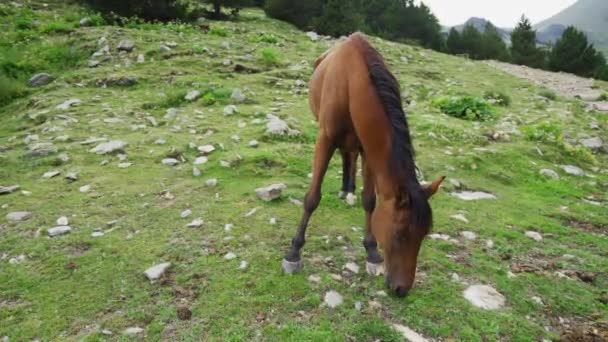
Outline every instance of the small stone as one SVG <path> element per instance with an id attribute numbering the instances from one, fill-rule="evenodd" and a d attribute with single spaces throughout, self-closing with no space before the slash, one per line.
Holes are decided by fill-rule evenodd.
<path id="1" fill-rule="evenodd" d="M 90 152 L 100 154 L 106 154 L 119 151 L 123 151 L 127 144 L 123 141 L 119 140 L 112 140 L 114 141 L 104 142 L 98 145 L 94 148 L 90 150 Z"/>
<path id="2" fill-rule="evenodd" d="M 536 304 L 543 305 L 543 302 L 541 298 L 537 296 L 533 296 L 532 298 L 531 296 L 531 300 L 535 302 Z"/>
<path id="3" fill-rule="evenodd" d="M 135 45 L 131 40 L 123 40 L 121 41 L 120 41 L 117 47 L 118 50 L 121 51 L 131 52 L 134 49 Z"/>
<path id="4" fill-rule="evenodd" d="M 75 106 L 81 103 L 81 100 L 77 99 L 69 99 L 56 106 L 56 109 L 63 110 L 67 110 L 71 107 Z"/>
<path id="5" fill-rule="evenodd" d="M 434 233 L 432 234 L 430 234 L 429 237 L 430 238 L 434 240 L 441 240 L 448 241 L 452 238 L 448 235 L 446 234 L 442 234 Z"/>
<path id="6" fill-rule="evenodd" d="M 201 157 L 197 157 L 194 161 L 194 165 L 200 165 L 204 164 L 208 162 L 208 158 L 203 156 Z"/>
<path id="7" fill-rule="evenodd" d="M 95 231 L 97 232 L 93 232 L 91 235 L 91 237 L 96 238 L 96 237 L 100 237 L 105 235 L 105 233 L 100 231 Z"/>
<path id="8" fill-rule="evenodd" d="M 320 276 L 316 275 L 311 275 L 308 277 L 308 281 L 312 283 L 318 283 L 316 284 L 320 283 L 321 279 Z"/>
<path id="9" fill-rule="evenodd" d="M 18 222 L 25 221 L 31 218 L 32 217 L 32 213 L 27 211 L 20 211 L 16 212 L 12 212 L 7 214 L 6 216 L 7 220 L 12 221 Z"/>
<path id="10" fill-rule="evenodd" d="M 209 187 L 213 187 L 217 186 L 218 182 L 218 180 L 214 178 L 210 179 L 209 179 L 205 181 L 205 185 Z"/>
<path id="11" fill-rule="evenodd" d="M 158 145 L 162 145 L 166 144 L 166 140 L 162 138 L 160 138 L 156 140 L 155 139 L 154 144 Z"/>
<path id="12" fill-rule="evenodd" d="M 576 166 L 570 165 L 560 165 L 561 168 L 567 173 L 571 175 L 577 176 L 581 177 L 586 175 L 585 171 L 584 171 L 580 168 Z"/>
<path id="13" fill-rule="evenodd" d="M 530 238 L 538 242 L 541 241 L 542 241 L 543 238 L 541 234 L 537 232 L 531 231 L 526 231 L 525 234 L 525 236 Z"/>
<path id="14" fill-rule="evenodd" d="M 137 58 L 137 63 L 140 64 L 144 63 L 145 61 L 145 56 L 143 54 L 139 54 Z"/>
<path id="15" fill-rule="evenodd" d="M 559 179 L 559 175 L 554 171 L 550 169 L 541 169 L 539 173 L 544 176 L 548 178 L 551 178 L 557 180 Z"/>
<path id="16" fill-rule="evenodd" d="M 238 103 L 244 102 L 246 99 L 246 97 L 239 88 L 235 88 L 232 93 L 231 95 L 231 99 Z"/>
<path id="17" fill-rule="evenodd" d="M 232 252 L 228 252 L 228 253 L 224 255 L 224 259 L 227 260 L 232 260 L 236 258 L 238 256 Z"/>
<path id="18" fill-rule="evenodd" d="M 192 316 L 192 312 L 191 311 L 187 306 L 183 305 L 179 305 L 177 308 L 177 315 L 180 320 L 190 320 Z"/>
<path id="19" fill-rule="evenodd" d="M 270 218 L 269 223 L 271 225 L 276 225 L 277 223 L 277 221 L 275 217 L 271 217 L 273 218 Z"/>
<path id="20" fill-rule="evenodd" d="M 55 227 L 48 229 L 48 235 L 51 237 L 53 237 L 66 234 L 71 232 L 71 227 L 67 226 L 59 226 Z"/>
<path id="21" fill-rule="evenodd" d="M 0 186 L 0 195 L 9 194 L 16 191 L 20 189 L 20 186 L 18 185 L 14 185 L 10 186 Z"/>
<path id="22" fill-rule="evenodd" d="M 88 63 L 88 67 L 93 68 L 98 67 L 101 63 L 100 61 L 96 60 L 89 60 Z"/>
<path id="23" fill-rule="evenodd" d="M 429 340 L 425 338 L 411 329 L 405 326 L 398 324 L 393 324 L 393 328 L 398 332 L 401 333 L 405 340 L 405 341 L 412 342 L 429 342 Z"/>
<path id="24" fill-rule="evenodd" d="M 126 335 L 132 336 L 140 334 L 144 332 L 144 331 L 142 328 L 138 327 L 129 327 L 123 331 L 123 334 Z"/>
<path id="25" fill-rule="evenodd" d="M 46 85 L 52 82 L 55 78 L 51 75 L 47 73 L 40 73 L 31 77 L 28 81 L 28 86 L 33 87 L 38 87 Z"/>
<path id="26" fill-rule="evenodd" d="M 592 137 L 594 138 L 590 138 L 582 140 L 581 143 L 582 144 L 593 151 L 599 151 L 603 146 L 603 142 L 601 138 L 597 137 Z"/>
<path id="27" fill-rule="evenodd" d="M 64 178 L 69 181 L 72 182 L 74 182 L 78 180 L 78 176 L 77 173 L 73 172 L 68 172 L 65 176 Z"/>
<path id="28" fill-rule="evenodd" d="M 167 158 L 162 160 L 162 164 L 169 166 L 174 166 L 180 163 L 179 162 L 177 159 L 171 158 Z"/>
<path id="29" fill-rule="evenodd" d="M 233 114 L 238 112 L 238 110 L 236 106 L 234 105 L 229 105 L 225 107 L 224 107 L 223 111 L 224 115 L 228 116 L 233 115 Z"/>
<path id="30" fill-rule="evenodd" d="M 79 191 L 83 193 L 86 193 L 90 191 L 91 187 L 90 185 L 84 185 L 79 188 Z"/>
<path id="31" fill-rule="evenodd" d="M 187 227 L 190 228 L 197 228 L 201 227 L 204 223 L 204 220 L 201 218 L 196 218 L 191 222 L 187 224 Z"/>
<path id="32" fill-rule="evenodd" d="M 460 233 L 466 240 L 473 241 L 477 238 L 477 235 L 475 233 L 468 231 L 464 231 Z"/>
<path id="33" fill-rule="evenodd" d="M 192 173 L 194 177 L 199 177 L 201 174 L 201 172 L 197 167 L 193 167 L 193 169 Z"/>
<path id="34" fill-rule="evenodd" d="M 113 335 L 112 331 L 111 331 L 107 329 L 103 329 L 101 332 L 102 334 L 107 336 L 111 336 Z"/>
<path id="35" fill-rule="evenodd" d="M 286 185 L 282 183 L 277 183 L 279 184 L 273 184 L 266 187 L 259 188 L 255 190 L 256 193 L 259 198 L 264 201 L 271 201 L 277 199 L 281 196 L 282 192 L 282 191 L 286 186 Z"/>
<path id="36" fill-rule="evenodd" d="M 457 214 L 450 216 L 450 217 L 454 219 L 465 223 L 469 223 L 468 219 L 462 214 Z"/>
<path id="37" fill-rule="evenodd" d="M 200 91 L 194 90 L 189 92 L 188 92 L 184 99 L 188 101 L 193 101 L 199 98 L 201 94 Z"/>
<path id="38" fill-rule="evenodd" d="M 309 38 L 309 39 L 313 41 L 317 41 L 321 38 L 320 37 L 316 32 L 310 31 L 308 32 L 306 32 L 306 34 Z"/>
<path id="39" fill-rule="evenodd" d="M 119 163 L 118 166 L 120 168 L 124 168 L 122 169 L 130 167 L 133 164 L 131 163 Z"/>
<path id="40" fill-rule="evenodd" d="M 565 254 L 561 257 L 567 260 L 573 260 L 577 258 L 575 255 L 569 254 Z"/>
<path id="41" fill-rule="evenodd" d="M 493 195 L 488 193 L 483 192 L 479 192 L 463 191 L 464 192 L 455 193 L 451 193 L 451 195 L 460 199 L 468 201 L 476 200 L 489 199 L 496 199 L 496 196 Z"/>
<path id="42" fill-rule="evenodd" d="M 451 278 L 451 280 L 454 282 L 458 282 L 456 283 L 460 282 L 460 276 L 458 274 L 454 273 L 452 273 Z"/>
<path id="43" fill-rule="evenodd" d="M 154 281 L 160 279 L 165 273 L 171 265 L 170 261 L 164 263 L 158 264 L 147 269 L 144 273 L 144 274 L 150 281 Z"/>
<path id="44" fill-rule="evenodd" d="M 53 171 L 49 171 L 43 174 L 42 178 L 47 179 L 49 179 L 58 176 L 60 173 L 60 171 L 54 170 Z"/>
<path id="45" fill-rule="evenodd" d="M 192 213 L 192 210 L 188 209 L 187 209 L 183 211 L 182 211 L 180 215 L 181 218 L 185 218 L 189 217 Z"/>
<path id="46" fill-rule="evenodd" d="M 267 117 L 268 121 L 266 125 L 266 133 L 273 135 L 296 135 L 300 132 L 290 129 L 287 123 L 278 117 L 272 114 L 268 114 Z"/>
<path id="47" fill-rule="evenodd" d="M 480 308 L 488 310 L 496 310 L 504 307 L 505 303 L 505 297 L 492 287 L 487 285 L 472 285 L 467 288 L 463 293 L 464 297 L 473 305 Z"/>
<path id="48" fill-rule="evenodd" d="M 230 232 L 234 227 L 234 225 L 229 223 L 230 224 L 226 224 L 224 227 L 224 231 L 226 232 Z"/>
<path id="49" fill-rule="evenodd" d="M 332 290 L 327 292 L 324 297 L 324 301 L 327 306 L 331 308 L 335 308 L 343 303 L 343 297 L 337 292 Z"/>
<path id="50" fill-rule="evenodd" d="M 256 140 L 251 140 L 250 142 L 249 140 L 248 146 L 253 148 L 257 148 L 259 146 L 259 142 Z"/>
<path id="51" fill-rule="evenodd" d="M 58 226 L 67 226 L 69 223 L 68 218 L 66 216 L 62 216 L 58 218 L 56 222 Z"/>
<path id="52" fill-rule="evenodd" d="M 243 259 L 240 263 L 240 264 L 238 268 L 239 270 L 243 270 L 247 269 L 248 265 L 248 262 L 244 260 Z"/>
<path id="53" fill-rule="evenodd" d="M 82 27 L 92 26 L 92 21 L 90 17 L 84 17 L 86 18 L 82 18 L 79 22 L 79 25 Z"/>
<path id="54" fill-rule="evenodd" d="M 363 310 L 362 309 L 362 303 L 360 301 L 356 301 L 354 305 L 356 310 L 359 311 Z"/>
<path id="55" fill-rule="evenodd" d="M 494 247 L 494 243 L 493 240 L 488 239 L 487 241 L 486 239 L 486 248 L 491 249 Z"/>
<path id="56" fill-rule="evenodd" d="M 351 272 L 355 274 L 358 274 L 359 272 L 359 267 L 356 263 L 352 262 L 349 262 L 345 264 L 344 269 L 349 270 L 347 271 Z"/>
<path id="57" fill-rule="evenodd" d="M 214 151 L 215 151 L 215 147 L 212 145 L 203 145 L 198 147 L 199 152 L 200 152 L 204 154 L 209 154 Z"/>

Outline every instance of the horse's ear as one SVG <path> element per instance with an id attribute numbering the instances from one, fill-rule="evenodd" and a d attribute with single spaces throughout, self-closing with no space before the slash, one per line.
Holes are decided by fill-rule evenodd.
<path id="1" fill-rule="evenodd" d="M 429 198 L 435 194 L 438 190 L 440 187 L 440 186 L 445 179 L 447 177 L 443 176 L 437 180 L 430 184 L 425 186 L 424 188 L 427 198 Z"/>

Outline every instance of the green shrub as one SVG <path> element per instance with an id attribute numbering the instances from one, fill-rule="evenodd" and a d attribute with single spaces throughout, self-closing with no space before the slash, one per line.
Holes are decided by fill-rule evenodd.
<path id="1" fill-rule="evenodd" d="M 258 42 L 262 42 L 272 44 L 277 44 L 279 41 L 277 37 L 275 35 L 271 34 L 263 34 L 254 39 Z"/>
<path id="2" fill-rule="evenodd" d="M 260 59 L 262 63 L 268 66 L 272 66 L 279 65 L 280 63 L 279 52 L 276 50 L 272 48 L 265 48 L 260 50 Z"/>
<path id="3" fill-rule="evenodd" d="M 73 68 L 81 64 L 81 62 L 87 59 L 89 54 L 85 51 L 81 49 L 71 42 L 64 41 L 57 43 L 49 43 L 43 44 L 37 53 L 38 58 L 42 59 L 47 64 L 49 69 L 61 71 Z"/>
<path id="4" fill-rule="evenodd" d="M 604 92 L 600 97 L 600 100 L 603 101 L 608 101 L 608 92 Z"/>
<path id="5" fill-rule="evenodd" d="M 75 27 L 75 25 L 67 22 L 67 21 L 60 19 L 61 20 L 57 20 L 51 21 L 42 26 L 40 30 L 43 33 L 69 33 L 73 31 Z"/>
<path id="6" fill-rule="evenodd" d="M 550 100 L 554 100 L 553 101 L 557 99 L 557 94 L 553 91 L 549 89 L 541 89 L 543 90 L 539 91 L 539 95 Z"/>
<path id="7" fill-rule="evenodd" d="M 484 98 L 487 100 L 492 101 L 501 106 L 505 106 L 506 107 L 510 106 L 511 102 L 511 100 L 510 96 L 503 92 L 499 91 L 486 91 L 484 94 Z"/>
<path id="8" fill-rule="evenodd" d="M 22 82 L 16 80 L 8 77 L 0 73 L 0 107 L 7 104 L 11 101 L 17 98 L 24 96 L 27 92 L 27 91 Z"/>
<path id="9" fill-rule="evenodd" d="M 532 141 L 553 142 L 558 142 L 563 140 L 563 130 L 561 126 L 555 123 L 547 122 L 543 122 L 536 125 L 524 127 L 522 128 L 525 138 Z"/>
<path id="10" fill-rule="evenodd" d="M 222 27 L 214 26 L 209 30 L 209 34 L 221 37 L 227 37 L 229 34 L 228 30 Z"/>
<path id="11" fill-rule="evenodd" d="M 21 15 L 16 18 L 14 24 L 16 29 L 19 30 L 26 30 L 33 29 L 35 26 L 31 18 L 27 16 Z"/>
<path id="12" fill-rule="evenodd" d="M 109 15 L 114 14 L 124 17 L 138 17 L 147 20 L 169 21 L 177 19 L 186 19 L 188 16 L 188 2 L 179 0 L 81 0 L 93 9 Z"/>
<path id="13" fill-rule="evenodd" d="M 213 93 L 212 92 L 208 92 L 203 96 L 202 101 L 204 105 L 208 106 L 212 105 L 216 103 L 216 99 Z"/>
<path id="14" fill-rule="evenodd" d="M 484 121 L 493 118 L 494 111 L 491 105 L 484 99 L 466 95 L 468 96 L 446 96 L 439 98 L 433 102 L 435 106 L 439 108 L 443 113 L 458 118 L 479 121 Z"/>

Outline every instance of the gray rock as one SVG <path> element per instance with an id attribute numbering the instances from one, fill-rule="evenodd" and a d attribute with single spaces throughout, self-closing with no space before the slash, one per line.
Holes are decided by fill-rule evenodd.
<path id="1" fill-rule="evenodd" d="M 88 67 L 93 68 L 94 68 L 98 67 L 101 63 L 100 61 L 96 60 L 89 60 L 88 63 Z"/>
<path id="2" fill-rule="evenodd" d="M 124 40 L 120 41 L 117 47 L 118 50 L 121 51 L 131 52 L 134 49 L 135 45 L 133 41 L 129 40 Z"/>
<path id="3" fill-rule="evenodd" d="M 171 50 L 171 48 L 165 45 L 161 45 L 159 49 L 161 50 L 159 51 L 166 52 L 170 52 Z"/>
<path id="4" fill-rule="evenodd" d="M 306 32 L 306 34 L 310 39 L 310 40 L 314 41 L 318 41 L 320 38 L 320 37 L 316 32 L 310 31 L 308 32 Z"/>
<path id="5" fill-rule="evenodd" d="M 68 226 L 69 222 L 68 218 L 65 216 L 62 216 L 56 220 L 58 226 Z"/>
<path id="6" fill-rule="evenodd" d="M 192 210 L 188 209 L 187 209 L 183 211 L 182 211 L 180 215 L 181 218 L 186 218 L 192 214 Z"/>
<path id="7" fill-rule="evenodd" d="M 468 219 L 462 214 L 456 214 L 451 216 L 449 217 L 451 218 L 465 223 L 469 223 Z"/>
<path id="8" fill-rule="evenodd" d="M 349 262 L 345 264 L 344 269 L 347 270 L 352 273 L 357 274 L 358 274 L 360 269 L 359 267 L 356 263 L 352 262 Z"/>
<path id="9" fill-rule="evenodd" d="M 462 231 L 461 234 L 465 239 L 471 241 L 476 240 L 477 236 L 475 233 L 468 231 Z"/>
<path id="10" fill-rule="evenodd" d="M 205 181 L 205 185 L 209 187 L 213 187 L 217 186 L 218 182 L 217 179 L 213 178 L 211 179 L 209 179 Z"/>
<path id="11" fill-rule="evenodd" d="M 65 175 L 65 179 L 71 182 L 77 181 L 78 180 L 78 176 L 77 173 L 73 172 L 69 172 Z"/>
<path id="12" fill-rule="evenodd" d="M 335 308 L 342 304 L 343 302 L 343 298 L 338 292 L 331 290 L 326 293 L 324 297 L 324 302 L 327 306 L 331 308 Z"/>
<path id="13" fill-rule="evenodd" d="M 244 260 L 243 259 L 240 263 L 240 264 L 238 268 L 239 270 L 243 270 L 247 269 L 248 265 L 248 262 Z"/>
<path id="14" fill-rule="evenodd" d="M 248 144 L 249 147 L 256 148 L 259 146 L 259 142 L 256 140 L 251 140 Z"/>
<path id="15" fill-rule="evenodd" d="M 84 18 L 83 18 L 79 21 L 79 25 L 82 27 L 87 27 L 92 25 L 92 21 L 91 18 L 87 17 Z"/>
<path id="16" fill-rule="evenodd" d="M 90 185 L 83 185 L 85 186 L 81 186 L 79 189 L 80 192 L 85 193 L 89 192 L 91 187 Z"/>
<path id="17" fill-rule="evenodd" d="M 203 153 L 204 154 L 209 154 L 214 151 L 215 151 L 215 147 L 212 145 L 203 145 L 198 147 L 199 152 Z"/>
<path id="18" fill-rule="evenodd" d="M 192 173 L 194 177 L 199 177 L 201 174 L 201 172 L 197 167 L 193 167 L 193 169 Z"/>
<path id="19" fill-rule="evenodd" d="M 19 211 L 17 212 L 12 212 L 7 214 L 6 217 L 8 220 L 18 222 L 25 221 L 31 218 L 32 217 L 32 213 L 27 211 Z"/>
<path id="20" fill-rule="evenodd" d="M 100 154 L 106 154 L 118 151 L 123 151 L 127 144 L 123 141 L 119 140 L 112 140 L 114 141 L 105 142 L 98 145 L 94 148 L 90 150 L 90 152 Z"/>
<path id="21" fill-rule="evenodd" d="M 268 121 L 266 125 L 266 133 L 274 135 L 284 135 L 286 134 L 291 135 L 295 135 L 299 134 L 299 132 L 290 128 L 287 123 L 276 116 L 268 113 L 267 117 Z"/>
<path id="22" fill-rule="evenodd" d="M 235 253 L 231 252 L 228 252 L 228 253 L 224 255 L 224 259 L 227 260 L 232 260 L 236 258 L 237 257 Z"/>
<path id="23" fill-rule="evenodd" d="M 144 274 L 150 281 L 154 281 L 160 279 L 165 273 L 171 265 L 171 262 L 167 262 L 165 263 L 158 264 L 147 269 L 144 273 Z"/>
<path id="24" fill-rule="evenodd" d="M 166 158 L 162 160 L 162 164 L 169 166 L 174 166 L 178 164 L 179 164 L 179 160 L 172 158 Z"/>
<path id="25" fill-rule="evenodd" d="M 277 183 L 279 184 L 273 184 L 266 187 L 259 188 L 255 190 L 256 193 L 258 197 L 264 201 L 271 201 L 277 199 L 281 196 L 282 192 L 282 191 L 286 186 L 286 185 L 282 183 Z"/>
<path id="26" fill-rule="evenodd" d="M 538 242 L 542 241 L 543 238 L 541 234 L 537 232 L 531 231 L 526 231 L 525 234 L 525 236 L 530 238 Z"/>
<path id="27" fill-rule="evenodd" d="M 193 101 L 199 98 L 201 94 L 201 92 L 196 90 L 194 90 L 189 92 L 185 95 L 184 99 L 188 101 Z"/>
<path id="28" fill-rule="evenodd" d="M 551 178 L 557 180 L 560 178 L 558 174 L 554 171 L 550 169 L 541 169 L 540 172 L 540 174 L 546 177 Z"/>
<path id="29" fill-rule="evenodd" d="M 231 95 L 231 99 L 238 103 L 241 103 L 245 101 L 246 100 L 246 96 L 243 93 L 239 88 L 235 88 L 232 93 Z"/>
<path id="30" fill-rule="evenodd" d="M 142 328 L 138 327 L 129 327 L 123 331 L 123 334 L 126 335 L 132 336 L 140 334 L 144 332 L 144 331 Z"/>
<path id="31" fill-rule="evenodd" d="M 127 163 L 119 163 L 118 166 L 120 168 L 128 168 L 133 164 L 131 163 L 125 162 Z"/>
<path id="32" fill-rule="evenodd" d="M 52 82 L 55 78 L 51 75 L 47 73 L 40 73 L 31 77 L 28 81 L 28 86 L 33 87 L 38 87 L 43 86 Z"/>
<path id="33" fill-rule="evenodd" d="M 592 150 L 597 152 L 598 151 L 603 147 L 603 142 L 601 138 L 597 137 L 593 137 L 591 138 L 585 139 L 581 141 L 582 145 Z"/>
<path id="34" fill-rule="evenodd" d="M 492 287 L 487 285 L 471 285 L 463 292 L 464 298 L 468 300 L 471 304 L 477 307 L 487 310 L 496 310 L 504 307 L 505 303 L 505 297 Z"/>
<path id="35" fill-rule="evenodd" d="M 190 228 L 197 228 L 201 227 L 204 223 L 204 220 L 201 218 L 196 218 L 191 222 L 187 224 L 187 227 Z"/>
<path id="36" fill-rule="evenodd" d="M 13 192 L 17 191 L 21 188 L 20 187 L 19 185 L 13 185 L 11 186 L 0 186 L 0 195 L 9 194 Z"/>
<path id="37" fill-rule="evenodd" d="M 81 103 L 81 100 L 77 99 L 73 98 L 75 99 L 69 99 L 56 106 L 56 109 L 62 110 L 66 110 L 73 106 L 75 106 Z"/>
<path id="38" fill-rule="evenodd" d="M 29 146 L 29 151 L 24 155 L 27 157 L 48 156 L 46 155 L 52 154 L 57 152 L 57 150 L 53 143 L 47 142 L 40 142 L 42 143 L 37 143 Z"/>
<path id="39" fill-rule="evenodd" d="M 408 327 L 398 324 L 393 324 L 393 327 L 397 332 L 401 333 L 405 340 L 405 341 L 412 342 L 429 342 L 429 340 L 425 338 L 421 335 L 414 331 Z"/>
<path id="40" fill-rule="evenodd" d="M 561 168 L 567 173 L 571 175 L 577 176 L 581 177 L 586 175 L 585 171 L 584 171 L 580 168 L 576 166 L 570 165 L 560 165 Z"/>
<path id="41" fill-rule="evenodd" d="M 48 229 L 48 234 L 51 238 L 52 237 L 63 235 L 71 232 L 71 227 L 69 226 L 58 226 Z"/>
<path id="42" fill-rule="evenodd" d="M 489 199 L 496 199 L 496 196 L 493 195 L 488 193 L 482 192 L 463 191 L 461 192 L 455 193 L 451 193 L 451 195 L 460 199 L 468 201 L 476 200 Z"/>
<path id="43" fill-rule="evenodd" d="M 238 112 L 238 110 L 236 106 L 234 105 L 229 105 L 225 107 L 224 107 L 223 111 L 224 115 L 228 116 Z"/>
<path id="44" fill-rule="evenodd" d="M 137 58 L 137 63 L 140 64 L 145 63 L 145 56 L 143 54 L 139 54 Z"/>
<path id="45" fill-rule="evenodd" d="M 43 174 L 42 178 L 49 179 L 58 176 L 60 173 L 60 171 L 54 170 L 50 171 L 49 171 Z"/>

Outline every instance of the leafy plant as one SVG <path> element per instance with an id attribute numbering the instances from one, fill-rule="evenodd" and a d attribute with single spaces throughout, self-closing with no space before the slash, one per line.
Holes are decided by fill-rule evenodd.
<path id="1" fill-rule="evenodd" d="M 524 135 L 526 139 L 534 141 L 553 142 L 557 142 L 563 140 L 563 131 L 562 127 L 557 124 L 549 122 L 543 122 L 536 125 L 524 127 L 523 129 Z"/>
<path id="2" fill-rule="evenodd" d="M 268 66 L 272 66 L 279 65 L 280 63 L 279 53 L 277 50 L 270 48 L 265 48 L 260 50 L 260 59 L 262 63 Z"/>
<path id="3" fill-rule="evenodd" d="M 486 121 L 494 117 L 494 111 L 491 105 L 485 100 L 481 98 L 465 95 L 467 96 L 446 96 L 436 99 L 433 104 L 446 114 L 454 117 L 468 120 L 481 121 Z"/>
<path id="4" fill-rule="evenodd" d="M 204 95 L 202 99 L 203 104 L 208 106 L 216 103 L 216 99 L 213 93 L 211 92 L 209 92 Z"/>
<path id="5" fill-rule="evenodd" d="M 209 34 L 221 37 L 227 37 L 229 34 L 228 30 L 222 27 L 213 26 L 209 31 Z"/>
<path id="6" fill-rule="evenodd" d="M 499 91 L 486 91 L 484 94 L 484 98 L 501 106 L 505 106 L 506 107 L 510 106 L 511 102 L 511 100 L 510 96 L 503 92 Z"/>
<path id="7" fill-rule="evenodd" d="M 258 42 L 262 42 L 272 44 L 277 44 L 279 41 L 277 37 L 275 35 L 271 34 L 263 34 L 254 39 Z"/>
<path id="8" fill-rule="evenodd" d="M 608 101 L 608 92 L 605 92 L 601 94 L 600 99 L 602 101 Z"/>
<path id="9" fill-rule="evenodd" d="M 555 92 L 549 89 L 541 89 L 543 90 L 539 91 L 539 95 L 550 100 L 554 100 L 553 101 L 557 99 L 557 96 Z"/>

